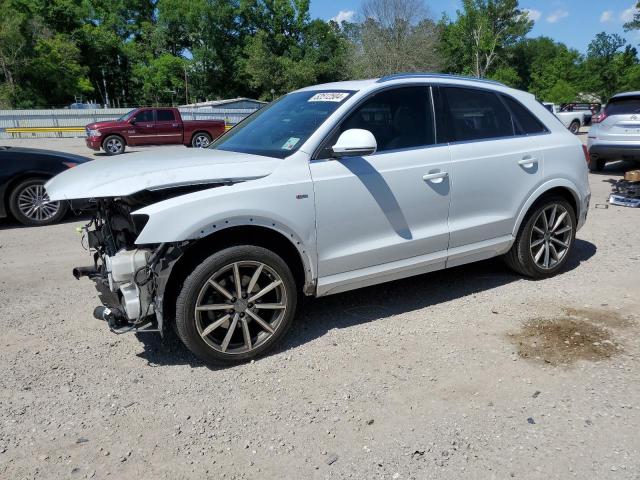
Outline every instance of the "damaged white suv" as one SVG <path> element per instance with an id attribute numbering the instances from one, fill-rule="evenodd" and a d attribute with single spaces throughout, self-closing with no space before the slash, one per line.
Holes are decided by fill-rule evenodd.
<path id="1" fill-rule="evenodd" d="M 529 94 L 493 82 L 430 74 L 402 74 L 371 80 L 343 82 L 305 88 L 289 94 L 251 115 L 204 150 L 166 149 L 114 159 L 93 161 L 62 173 L 45 185 L 51 200 L 91 199 L 95 216 L 85 229 L 94 264 L 73 270 L 76 277 L 88 276 L 97 282 L 105 307 L 96 308 L 95 316 L 107 320 L 114 331 L 158 330 L 162 333 L 173 324 L 185 345 L 206 363 L 241 362 L 263 354 L 284 336 L 294 317 L 299 294 L 322 296 L 502 255 L 515 271 L 537 279 L 558 273 L 570 255 L 576 232 L 586 220 L 590 196 L 585 153 L 579 140 Z"/>

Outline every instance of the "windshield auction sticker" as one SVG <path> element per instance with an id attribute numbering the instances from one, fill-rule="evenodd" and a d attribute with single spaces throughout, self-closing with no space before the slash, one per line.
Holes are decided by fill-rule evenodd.
<path id="1" fill-rule="evenodd" d="M 292 150 L 299 141 L 300 139 L 295 137 L 291 137 L 286 141 L 282 147 L 282 149 L 288 150 Z"/>
<path id="2" fill-rule="evenodd" d="M 308 102 L 342 102 L 345 98 L 349 96 L 349 93 L 345 92 L 321 92 L 323 93 L 318 93 L 309 98 Z"/>

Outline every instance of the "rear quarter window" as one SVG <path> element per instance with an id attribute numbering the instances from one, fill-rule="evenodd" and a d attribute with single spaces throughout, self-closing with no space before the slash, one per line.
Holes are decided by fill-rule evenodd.
<path id="1" fill-rule="evenodd" d="M 502 97 L 511 112 L 516 135 L 525 135 L 542 133 L 547 131 L 547 130 L 543 123 L 532 113 L 525 107 L 521 103 L 510 97 L 503 95 Z"/>

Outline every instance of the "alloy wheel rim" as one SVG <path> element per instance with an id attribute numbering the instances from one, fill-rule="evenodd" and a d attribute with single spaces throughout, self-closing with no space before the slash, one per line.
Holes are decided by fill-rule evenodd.
<path id="1" fill-rule="evenodd" d="M 122 146 L 122 144 L 119 140 L 115 139 L 109 139 L 107 142 L 107 149 L 112 153 L 117 153 L 121 150 Z"/>
<path id="2" fill-rule="evenodd" d="M 202 135 L 197 135 L 194 142 L 197 149 L 198 148 L 206 148 L 209 144 L 209 140 L 206 136 Z"/>
<path id="3" fill-rule="evenodd" d="M 250 352 L 261 346 L 273 336 L 282 324 L 287 310 L 287 293 L 282 279 L 269 265 L 256 261 L 239 261 L 225 266 L 209 277 L 199 292 L 194 310 L 196 329 L 208 346 L 221 353 L 232 355 Z"/>
<path id="4" fill-rule="evenodd" d="M 570 248 L 573 232 L 573 226 L 571 218 L 566 208 L 559 204 L 553 204 L 544 208 L 538 215 L 533 225 L 530 241 L 530 252 L 535 263 L 538 267 L 544 270 L 548 270 L 556 267 L 566 256 Z"/>
<path id="5" fill-rule="evenodd" d="M 31 185 L 22 190 L 18 196 L 18 207 L 21 213 L 26 217 L 32 220 L 41 222 L 46 221 L 52 218 L 58 213 L 60 206 L 60 202 L 51 202 L 48 195 L 45 190 L 43 185 L 39 184 L 35 185 Z"/>

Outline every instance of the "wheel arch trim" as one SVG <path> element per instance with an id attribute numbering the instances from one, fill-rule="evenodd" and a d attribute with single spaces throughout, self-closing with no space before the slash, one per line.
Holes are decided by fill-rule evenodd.
<path id="1" fill-rule="evenodd" d="M 582 202 L 578 187 L 574 183 L 567 179 L 562 178 L 558 178 L 546 182 L 540 186 L 530 194 L 528 198 L 522 206 L 516 220 L 512 233 L 515 239 L 524 219 L 531 208 L 541 197 L 553 191 L 562 191 L 569 192 L 573 198 L 574 203 L 576 219 L 580 218 L 582 206 Z"/>

